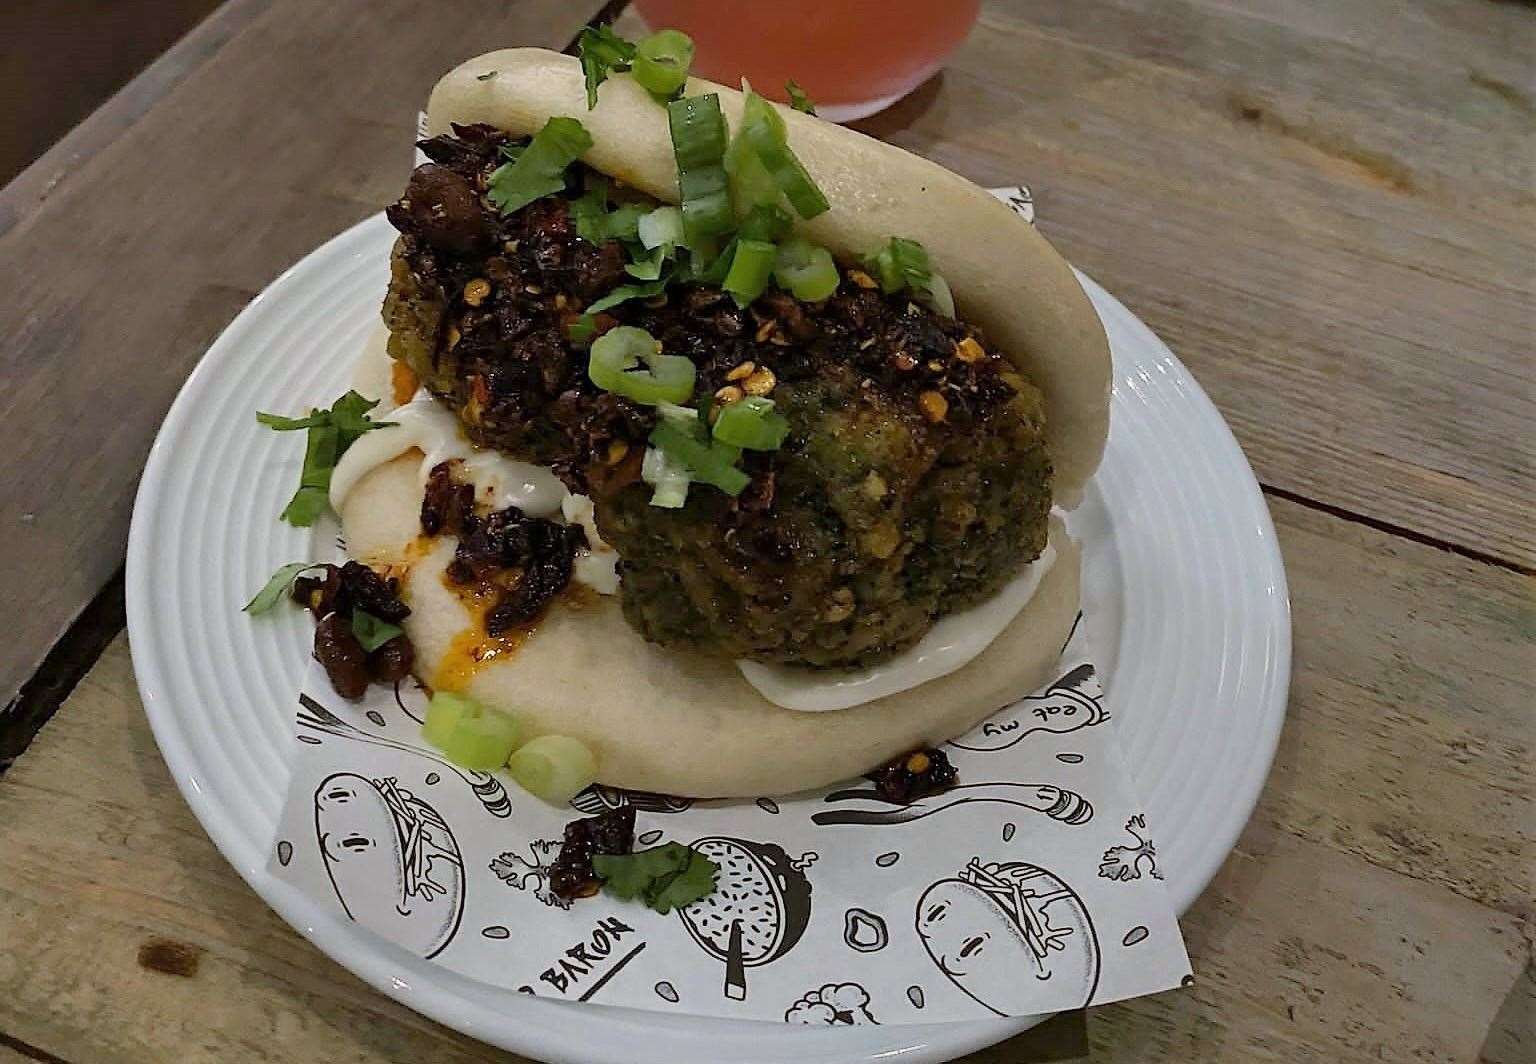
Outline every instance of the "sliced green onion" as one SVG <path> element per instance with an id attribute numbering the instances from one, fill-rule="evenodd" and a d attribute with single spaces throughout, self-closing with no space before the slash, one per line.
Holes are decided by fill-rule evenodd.
<path id="1" fill-rule="evenodd" d="M 814 102 L 794 80 L 790 79 L 785 83 L 785 88 L 790 104 L 793 109 L 813 116 L 817 114 Z"/>
<path id="2" fill-rule="evenodd" d="M 757 204 L 752 207 L 738 228 L 738 236 L 745 240 L 775 242 L 784 238 L 789 232 L 792 222 L 790 215 L 775 204 Z"/>
<path id="3" fill-rule="evenodd" d="M 366 653 L 371 653 L 386 643 L 403 634 L 403 629 L 396 625 L 385 621 L 364 610 L 354 607 L 351 620 L 351 630 Z"/>
<path id="4" fill-rule="evenodd" d="M 774 268 L 776 249 L 773 244 L 762 240 L 739 239 L 722 287 L 733 296 L 738 305 L 745 307 L 763 293 Z"/>
<path id="5" fill-rule="evenodd" d="M 322 563 L 296 562 L 285 565 L 278 569 L 258 593 L 244 606 L 242 611 L 253 615 L 257 615 L 270 611 L 288 591 L 297 577 L 306 570 L 317 568 Z"/>
<path id="6" fill-rule="evenodd" d="M 621 326 L 610 330 L 591 345 L 588 376 L 598 387 L 646 405 L 683 402 L 692 396 L 696 372 L 693 362 L 685 356 L 661 355 L 661 345 L 645 330 L 630 326 Z"/>
<path id="7" fill-rule="evenodd" d="M 744 215 L 755 205 L 777 205 L 782 197 L 776 182 L 739 131 L 731 141 L 723 160 L 727 174 L 730 197 L 737 214 Z"/>
<path id="8" fill-rule="evenodd" d="M 640 280 L 653 281 L 659 278 L 669 253 L 669 248 L 661 245 L 645 255 L 626 264 L 625 269 L 628 274 Z"/>
<path id="9" fill-rule="evenodd" d="M 774 451 L 781 447 L 790 429 L 786 419 L 775 411 L 773 401 L 764 397 L 750 396 L 722 407 L 712 430 L 713 438 L 721 442 L 749 450 Z"/>
<path id="10" fill-rule="evenodd" d="M 697 434 L 701 424 L 699 411 L 690 407 L 664 402 L 657 404 L 657 412 L 659 416 L 685 430 Z"/>
<path id="11" fill-rule="evenodd" d="M 926 249 L 916 241 L 894 237 L 873 256 L 866 258 L 865 262 L 876 275 L 884 292 L 890 294 L 908 287 L 915 292 L 923 292 L 927 290 L 931 273 Z"/>
<path id="12" fill-rule="evenodd" d="M 587 307 L 586 314 L 592 315 L 609 309 L 629 300 L 650 298 L 663 292 L 670 278 L 663 275 L 656 280 L 634 285 L 620 286 Z"/>
<path id="13" fill-rule="evenodd" d="M 636 54 L 635 46 L 617 35 L 608 26 L 589 26 L 582 31 L 578 38 L 577 47 L 584 76 L 588 109 L 595 107 L 599 85 L 609 76 L 610 71 L 628 69 Z"/>
<path id="14" fill-rule="evenodd" d="M 512 753 L 506 762 L 509 773 L 518 784 L 534 796 L 554 805 L 562 805 L 597 780 L 597 761 L 590 749 L 577 739 L 565 735 L 549 734 L 532 739 Z"/>
<path id="15" fill-rule="evenodd" d="M 587 344 L 591 339 L 596 327 L 596 322 L 592 315 L 588 313 L 579 316 L 568 322 L 566 326 L 567 337 L 572 343 L 583 346 Z"/>
<path id="16" fill-rule="evenodd" d="M 738 495 L 750 482 L 750 476 L 734 466 L 741 452 L 733 445 L 704 443 L 673 424 L 663 421 L 654 428 L 650 436 L 651 445 L 665 453 L 668 458 L 686 468 L 695 481 L 709 484 L 733 496 Z"/>
<path id="17" fill-rule="evenodd" d="M 726 126 L 716 94 L 674 100 L 667 105 L 670 132 L 677 167 L 683 224 L 687 246 L 696 250 L 729 230 L 734 222 L 723 163 L 726 141 Z"/>
<path id="18" fill-rule="evenodd" d="M 661 206 L 640 217 L 637 227 L 637 235 L 640 242 L 647 250 L 679 245 L 684 241 L 682 213 L 677 206 Z"/>
<path id="19" fill-rule="evenodd" d="M 685 505 L 689 487 L 693 479 L 686 467 L 671 458 L 667 453 L 656 447 L 647 447 L 642 461 L 641 480 L 655 488 L 649 504 L 660 508 L 678 509 Z"/>
<path id="20" fill-rule="evenodd" d="M 956 314 L 956 309 L 951 289 L 943 277 L 937 273 L 931 273 L 926 290 L 927 298 L 923 300 L 932 309 L 943 316 L 954 318 Z"/>
<path id="21" fill-rule="evenodd" d="M 670 97 L 684 87 L 694 55 L 694 42 L 685 33 L 672 29 L 665 29 L 652 34 L 641 41 L 635 50 L 631 76 L 647 91 L 658 97 Z"/>
<path id="22" fill-rule="evenodd" d="M 485 706 L 473 699 L 447 691 L 437 691 L 429 701 L 422 731 L 423 739 L 441 751 L 448 760 L 461 767 L 481 771 L 490 771 L 504 765 L 516 746 L 518 724 L 514 716 Z"/>
<path id="23" fill-rule="evenodd" d="M 828 298 L 836 289 L 841 278 L 830 252 L 803 239 L 796 238 L 785 242 L 778 248 L 774 270 L 775 281 L 800 301 L 815 302 Z"/>
<path id="24" fill-rule="evenodd" d="M 723 282 L 729 270 L 737 241 L 734 236 L 719 254 L 711 257 L 695 249 L 687 262 L 686 279 L 699 283 L 719 285 Z"/>
<path id="25" fill-rule="evenodd" d="M 565 189 L 565 170 L 593 145 L 592 138 L 578 120 L 558 115 L 550 119 L 515 161 L 505 163 L 492 173 L 487 189 L 487 196 L 503 214 L 509 214 L 538 199 Z"/>
<path id="26" fill-rule="evenodd" d="M 740 135 L 752 149 L 801 218 L 811 218 L 829 209 L 828 201 L 787 143 L 787 131 L 783 118 L 769 101 L 748 89 L 744 105 Z"/>

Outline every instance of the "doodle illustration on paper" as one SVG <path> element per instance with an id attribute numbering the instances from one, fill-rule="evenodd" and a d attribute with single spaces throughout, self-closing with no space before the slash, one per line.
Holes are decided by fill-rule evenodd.
<path id="1" fill-rule="evenodd" d="M 715 891 L 703 899 L 676 911 L 689 934 L 703 951 L 725 964 L 724 997 L 739 1002 L 747 997 L 746 968 L 769 964 L 791 951 L 803 935 L 811 915 L 811 884 L 802 870 L 816 858 L 810 854 L 793 860 L 776 844 L 713 836 L 695 841 L 692 848 L 719 865 Z"/>
<path id="2" fill-rule="evenodd" d="M 889 935 L 886 921 L 879 915 L 862 908 L 852 907 L 845 912 L 844 941 L 849 948 L 865 953 L 877 952 L 885 947 L 889 942 Z"/>
<path id="3" fill-rule="evenodd" d="M 1024 862 L 983 864 L 974 858 L 957 877 L 940 880 L 927 888 L 916 908 L 916 931 L 927 952 L 940 971 L 962 991 L 989 1010 L 1005 1017 L 1039 1012 L 1042 1001 L 1051 1001 L 1051 1008 L 1079 1008 L 1090 1002 L 1097 987 L 1101 954 L 1089 914 L 1080 897 L 1051 872 Z M 1049 997 L 1041 991 L 1044 983 L 1051 984 Z"/>
<path id="4" fill-rule="evenodd" d="M 505 883 L 519 891 L 531 891 L 537 899 L 547 906 L 569 910 L 571 902 L 560 897 L 551 890 L 549 883 L 551 867 L 561 847 L 560 840 L 536 839 L 527 843 L 528 857 L 512 851 L 503 852 L 490 862 L 489 869 Z"/>
<path id="5" fill-rule="evenodd" d="M 949 744 L 960 749 L 979 752 L 993 752 L 1010 748 L 1029 735 L 1045 732 L 1064 734 L 1101 724 L 1108 719 L 1092 666 L 1084 664 L 1069 671 L 1040 695 L 1024 698 L 999 712 L 965 735 Z"/>
<path id="6" fill-rule="evenodd" d="M 372 780 L 353 773 L 335 773 L 322 780 L 313 797 L 316 837 L 323 863 L 337 898 L 348 916 L 424 957 L 432 958 L 444 949 L 458 930 L 465 902 L 465 876 L 458 844 L 439 812 L 390 777 Z M 379 890 L 379 884 L 392 884 L 392 890 Z"/>
<path id="7" fill-rule="evenodd" d="M 693 806 L 692 799 L 639 791 L 630 791 L 594 783 L 580 792 L 571 799 L 569 804 L 580 812 L 595 815 L 630 806 L 641 812 L 671 814 L 685 812 Z"/>
<path id="8" fill-rule="evenodd" d="M 1128 819 L 1125 829 L 1134 842 L 1130 845 L 1111 847 L 1105 851 L 1099 869 L 1099 875 L 1104 878 L 1122 882 L 1140 879 L 1143 873 L 1143 860 L 1148 875 L 1157 880 L 1164 878 L 1157 865 L 1157 854 L 1146 827 L 1145 814 L 1139 814 Z"/>
<path id="9" fill-rule="evenodd" d="M 868 803 L 872 808 L 849 808 L 826 810 L 813 814 L 812 821 L 819 825 L 892 825 L 908 823 L 969 803 L 1001 803 L 1040 813 L 1061 823 L 1073 826 L 1085 824 L 1093 817 L 1093 807 L 1088 800 L 1076 792 L 1048 784 L 998 782 L 963 785 L 917 799 L 908 804 L 895 804 L 882 797 L 874 788 L 857 788 L 831 792 L 824 798 L 826 802 Z"/>
<path id="10" fill-rule="evenodd" d="M 870 995 L 864 987 L 856 983 L 846 982 L 824 985 L 808 992 L 791 1005 L 784 1015 L 785 1022 L 813 1025 L 840 1026 L 879 1025 L 870 1011 Z"/>
<path id="11" fill-rule="evenodd" d="M 297 717 L 297 723 L 301 727 L 338 737 L 409 753 L 437 763 L 463 779 L 488 813 L 502 820 L 511 816 L 511 803 L 504 786 L 496 777 L 484 772 L 460 769 L 441 757 L 409 743 L 379 736 L 362 729 L 341 718 L 309 696 L 301 693 L 299 699 L 302 707 Z M 300 739 L 312 738 L 300 735 Z"/>

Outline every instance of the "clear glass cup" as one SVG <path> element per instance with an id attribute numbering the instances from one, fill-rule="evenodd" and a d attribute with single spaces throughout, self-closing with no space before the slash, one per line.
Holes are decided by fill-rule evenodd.
<path id="1" fill-rule="evenodd" d="M 978 16 L 980 0 L 635 0 L 634 6 L 651 28 L 678 28 L 693 37 L 697 50 L 693 71 L 712 80 L 736 87 L 744 75 L 756 91 L 786 102 L 785 82 L 792 77 L 817 104 L 818 114 L 838 122 L 854 121 L 890 106 L 937 72 L 966 36 Z"/>

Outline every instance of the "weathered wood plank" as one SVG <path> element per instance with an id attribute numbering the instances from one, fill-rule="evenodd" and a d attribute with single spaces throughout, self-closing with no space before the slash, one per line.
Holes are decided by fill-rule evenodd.
<path id="1" fill-rule="evenodd" d="M 1530 515 L 1536 507 L 1535 362 L 1530 339 L 1536 320 L 1535 118 L 1529 57 L 1536 52 L 1536 12 L 1514 5 L 1377 2 L 1337 5 L 1128 0 L 1099 4 L 1032 2 L 988 4 L 979 27 L 940 79 L 862 127 L 990 185 L 1025 179 L 1037 188 L 1043 227 L 1064 252 L 1144 316 L 1188 363 L 1229 419 L 1264 482 L 1529 568 L 1536 562 Z"/>
<path id="2" fill-rule="evenodd" d="M 0 491 L 0 525 L 8 539 L 8 578 L 0 589 L 0 615 L 14 619 L 0 667 L 0 706 L 8 702 L 67 625 L 120 565 L 134 486 L 155 429 L 186 373 L 224 324 L 281 269 L 339 230 L 378 209 L 399 187 L 409 166 L 413 116 L 436 77 L 456 61 L 492 46 L 518 43 L 563 46 L 601 1 L 530 0 L 514 5 L 455 0 L 434 4 L 429 18 L 406 0 L 312 4 L 298 0 L 251 1 L 235 10 L 243 19 L 215 51 L 195 42 L 170 72 L 161 67 L 150 85 L 132 84 L 78 153 L 42 159 L 7 201 L 13 221 L 0 235 L 0 437 L 8 471 Z"/>
<path id="3" fill-rule="evenodd" d="M 1481 1048 L 1517 1045 L 1531 933 L 1532 771 L 1529 754 L 1533 607 L 1529 579 L 1279 501 L 1272 505 L 1291 576 L 1298 630 L 1292 707 L 1270 788 L 1231 861 L 1184 922 L 1200 983 L 1194 989 L 1094 1011 L 1087 1026 L 1095 1060 L 1473 1061 Z M 36 942 L 29 952 L 0 950 L 0 1029 L 68 1059 L 154 1060 L 190 1044 L 232 1056 L 260 1043 L 273 1060 L 380 1060 L 423 1053 L 430 1059 L 483 1059 L 487 1053 L 371 993 L 288 931 L 228 869 L 202 835 L 169 782 L 140 714 L 124 645 L 120 639 L 0 786 L 0 942 Z M 975 1064 L 1011 1064 L 1020 1059 L 1079 1059 L 1072 1024 L 976 1055 Z M 181 978 L 143 969 L 139 948 L 158 938 L 194 947 L 198 974 Z"/>
<path id="4" fill-rule="evenodd" d="M 179 797 L 154 744 L 136 696 L 125 638 L 118 639 L 31 748 L 0 782 L 0 848 L 7 854 L 0 885 L 0 1030 L 69 1061 L 252 1060 L 256 1061 L 515 1060 L 448 1031 L 381 996 L 320 955 L 265 906 L 224 863 Z"/>

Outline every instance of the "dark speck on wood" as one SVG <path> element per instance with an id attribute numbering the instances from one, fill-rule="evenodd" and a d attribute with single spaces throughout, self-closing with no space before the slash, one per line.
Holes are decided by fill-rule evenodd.
<path id="1" fill-rule="evenodd" d="M 151 938 L 140 945 L 137 956 L 137 962 L 141 967 L 164 974 L 190 978 L 196 974 L 204 950 L 199 947 L 163 938 Z"/>

